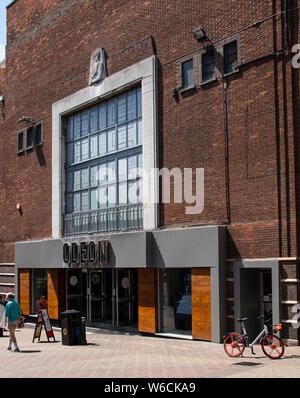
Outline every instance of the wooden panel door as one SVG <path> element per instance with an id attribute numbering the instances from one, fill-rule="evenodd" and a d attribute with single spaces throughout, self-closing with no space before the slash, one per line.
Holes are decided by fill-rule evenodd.
<path id="1" fill-rule="evenodd" d="M 156 269 L 139 269 L 138 272 L 138 325 L 139 331 L 147 333 L 156 333 L 157 329 L 157 302 L 156 273 Z"/>
<path id="2" fill-rule="evenodd" d="M 19 269 L 19 301 L 20 307 L 23 312 L 24 315 L 28 315 L 31 314 L 31 296 L 32 298 L 31 291 L 31 271 L 28 269 Z"/>
<path id="3" fill-rule="evenodd" d="M 65 270 L 54 269 L 50 269 L 47 273 L 47 288 L 48 310 L 49 318 L 58 320 L 59 318 L 60 312 L 64 311 L 66 306 L 65 305 L 66 288 L 65 287 Z"/>
<path id="4" fill-rule="evenodd" d="M 192 335 L 194 339 L 197 339 L 211 341 L 211 292 L 210 269 L 208 268 L 193 268 L 192 271 Z"/>

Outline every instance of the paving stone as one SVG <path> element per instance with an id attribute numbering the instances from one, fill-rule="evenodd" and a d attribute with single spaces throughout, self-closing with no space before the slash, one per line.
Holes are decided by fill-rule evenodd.
<path id="1" fill-rule="evenodd" d="M 24 329 L 17 331 L 17 338 L 20 349 L 20 353 L 7 351 L 8 333 L 4 333 L 4 337 L 0 338 L 1 361 L 5 364 L 1 371 L 2 378 L 174 378 L 245 378 L 263 378 L 267 377 L 278 378 L 299 378 L 300 372 L 300 346 L 285 347 L 285 356 L 279 360 L 272 360 L 264 356 L 259 345 L 256 350 L 257 355 L 253 356 L 247 347 L 242 358 L 231 358 L 225 355 L 222 344 L 218 344 L 200 341 L 184 340 L 117 333 L 96 333 L 87 335 L 88 345 L 68 346 L 62 345 L 60 330 L 54 330 L 56 342 L 47 342 L 44 330 L 40 342 L 36 341 L 32 344 L 33 328 L 26 325 Z M 252 364 L 259 363 L 259 366 L 235 366 L 244 362 Z"/>

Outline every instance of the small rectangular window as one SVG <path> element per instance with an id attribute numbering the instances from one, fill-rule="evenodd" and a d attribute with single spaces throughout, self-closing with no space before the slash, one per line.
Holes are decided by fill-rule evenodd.
<path id="1" fill-rule="evenodd" d="M 92 108 L 91 107 L 90 114 L 90 132 L 96 132 L 98 129 L 98 114 L 99 108 L 97 105 Z"/>
<path id="2" fill-rule="evenodd" d="M 128 94 L 127 106 L 127 110 L 128 114 L 127 120 L 131 120 L 136 118 L 137 109 L 136 98 L 136 91 L 134 90 Z"/>
<path id="3" fill-rule="evenodd" d="M 74 120 L 74 139 L 76 139 L 80 137 L 81 133 L 81 114 L 79 113 L 75 115 Z"/>
<path id="4" fill-rule="evenodd" d="M 202 81 L 207 81 L 215 79 L 215 57 L 214 52 L 207 52 L 202 55 Z"/>
<path id="5" fill-rule="evenodd" d="M 193 87 L 194 85 L 194 76 L 193 63 L 193 59 L 191 59 L 187 61 L 182 63 L 182 88 L 186 88 Z"/>
<path id="6" fill-rule="evenodd" d="M 237 41 L 234 41 L 224 46 L 224 72 L 225 74 L 230 73 L 235 71 L 238 65 L 237 46 Z"/>
<path id="7" fill-rule="evenodd" d="M 33 146 L 33 127 L 29 127 L 27 130 L 26 143 L 26 149 L 31 149 Z"/>
<path id="8" fill-rule="evenodd" d="M 42 143 L 42 129 L 41 124 L 40 124 L 36 126 L 35 131 L 35 136 L 34 145 L 37 146 L 41 145 Z"/>
<path id="9" fill-rule="evenodd" d="M 74 124 L 74 120 L 72 116 L 71 116 L 67 119 L 66 126 L 66 140 L 67 142 L 73 140 L 73 132 Z"/>
<path id="10" fill-rule="evenodd" d="M 18 153 L 22 153 L 24 150 L 24 144 L 23 140 L 24 134 L 23 132 L 19 132 L 18 135 Z"/>
<path id="11" fill-rule="evenodd" d="M 98 190 L 96 187 L 95 189 L 91 189 L 90 199 L 91 203 L 90 204 L 90 208 L 91 210 L 98 209 L 99 205 L 98 200 Z"/>
<path id="12" fill-rule="evenodd" d="M 87 110 L 88 111 L 83 111 L 81 114 L 81 136 L 86 135 L 89 131 L 89 111 Z"/>
<path id="13" fill-rule="evenodd" d="M 90 157 L 92 158 L 98 156 L 98 137 L 96 134 L 90 137 Z"/>

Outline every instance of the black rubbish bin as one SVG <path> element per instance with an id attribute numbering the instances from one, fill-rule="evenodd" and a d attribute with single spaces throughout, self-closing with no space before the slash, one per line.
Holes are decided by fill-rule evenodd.
<path id="1" fill-rule="evenodd" d="M 77 345 L 82 343 L 82 320 L 80 311 L 72 310 L 68 310 L 61 313 L 60 316 L 62 336 L 62 345 Z"/>
<path id="2" fill-rule="evenodd" d="M 0 328 L 0 337 L 3 337 L 3 328 Z"/>

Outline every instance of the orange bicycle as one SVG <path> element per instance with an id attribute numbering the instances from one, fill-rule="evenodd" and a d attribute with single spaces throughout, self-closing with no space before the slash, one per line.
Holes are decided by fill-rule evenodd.
<path id="1" fill-rule="evenodd" d="M 244 323 L 248 318 L 242 318 L 237 320 L 242 323 L 242 335 L 238 333 L 232 332 L 224 336 L 224 344 L 223 342 L 224 349 L 227 355 L 231 357 L 238 357 L 242 355 L 246 347 L 250 347 L 252 354 L 255 354 L 253 350 L 253 345 L 260 341 L 263 353 L 268 357 L 272 359 L 278 359 L 282 357 L 284 353 L 284 346 L 280 338 L 272 333 L 272 326 L 274 326 L 275 331 L 281 330 L 282 327 L 280 323 L 277 325 L 271 325 L 271 319 L 267 319 L 264 323 L 264 328 L 259 334 L 253 341 L 254 342 L 249 343 L 249 337 Z M 260 315 L 257 319 L 265 318 L 264 315 Z"/>

